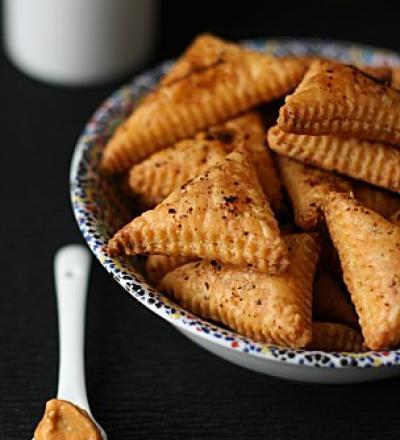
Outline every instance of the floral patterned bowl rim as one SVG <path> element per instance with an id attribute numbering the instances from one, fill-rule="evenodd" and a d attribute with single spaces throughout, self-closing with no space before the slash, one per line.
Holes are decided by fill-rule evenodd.
<path id="1" fill-rule="evenodd" d="M 98 167 L 102 149 L 107 139 L 114 129 L 129 113 L 142 95 L 154 86 L 171 65 L 170 60 L 136 77 L 128 84 L 115 91 L 97 110 L 87 124 L 77 142 L 71 163 L 70 180 L 70 192 L 73 209 L 80 230 L 89 247 L 105 268 L 128 293 L 155 313 L 174 325 L 223 347 L 268 360 L 285 362 L 290 364 L 329 368 L 359 367 L 363 368 L 400 365 L 400 350 L 393 350 L 382 352 L 371 351 L 363 353 L 326 352 L 284 348 L 254 341 L 195 316 L 172 302 L 164 295 L 149 285 L 139 272 L 122 260 L 110 258 L 105 249 L 108 239 L 114 231 L 104 214 L 104 207 L 108 194 L 101 191 L 101 182 L 98 175 Z M 346 62 L 375 65 L 400 65 L 400 55 L 387 50 L 345 42 L 334 42 L 311 39 L 272 38 L 264 40 L 251 40 L 243 42 L 249 47 L 277 55 L 315 55 L 336 58 Z"/>

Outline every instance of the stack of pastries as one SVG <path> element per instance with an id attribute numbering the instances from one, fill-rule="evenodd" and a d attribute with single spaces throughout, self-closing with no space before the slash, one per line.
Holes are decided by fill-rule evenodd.
<path id="1" fill-rule="evenodd" d="M 155 87 L 139 104 L 111 137 L 105 147 L 102 162 L 103 175 L 122 174 L 131 194 L 145 211 L 116 233 L 107 246 L 110 257 L 146 255 L 146 276 L 151 283 L 192 313 L 216 321 L 245 336 L 286 347 L 341 351 L 384 350 L 400 346 L 400 149 L 400 100 L 398 68 L 351 66 L 327 59 L 270 56 L 229 43 L 210 35 L 200 35 Z"/>

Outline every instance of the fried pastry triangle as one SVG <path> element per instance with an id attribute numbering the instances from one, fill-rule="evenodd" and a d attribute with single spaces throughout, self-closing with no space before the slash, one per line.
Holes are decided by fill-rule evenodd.
<path id="1" fill-rule="evenodd" d="M 362 334 L 358 331 L 346 325 L 336 323 L 322 322 L 312 322 L 312 342 L 306 347 L 313 350 L 329 351 L 348 352 L 356 352 L 354 353 L 365 351 Z"/>
<path id="2" fill-rule="evenodd" d="M 293 94 L 286 97 L 285 104 L 280 110 L 278 122 L 280 128 L 287 132 L 302 134 L 319 135 L 329 134 L 333 135 L 352 136 L 362 139 L 379 141 L 400 145 L 400 93 L 393 88 L 384 84 L 375 78 L 364 73 L 355 67 L 332 62 L 320 61 L 314 61 L 302 81 Z"/>
<path id="3" fill-rule="evenodd" d="M 290 157 L 307 164 L 330 171 L 334 171 L 395 192 L 400 192 L 400 150 L 383 143 L 376 142 L 362 141 L 355 138 L 344 138 L 337 136 L 319 136 L 301 135 L 286 133 L 275 126 L 268 131 L 268 140 L 271 149 L 280 154 Z"/>
<path id="4" fill-rule="evenodd" d="M 366 345 L 373 350 L 379 350 L 397 346 L 400 341 L 400 228 L 373 211 L 360 205 L 357 201 L 342 194 L 331 194 L 325 208 L 325 217 L 332 240 L 339 253 L 343 273 L 343 277 L 355 306 Z"/>
<path id="5" fill-rule="evenodd" d="M 247 265 L 262 271 L 278 273 L 284 270 L 288 264 L 287 251 L 272 211 L 259 183 L 254 168 L 244 154 L 234 151 L 223 161 L 174 192 L 153 210 L 145 212 L 123 228 L 110 241 L 108 247 L 109 253 L 113 255 L 154 254 L 197 257 L 237 265 Z"/>
<path id="6" fill-rule="evenodd" d="M 150 255 L 147 259 L 145 266 L 146 278 L 155 286 L 157 286 L 161 279 L 168 273 L 181 266 L 196 260 L 195 258 L 187 257 L 178 257 L 159 255 Z"/>
<path id="7" fill-rule="evenodd" d="M 326 197 L 331 191 L 344 192 L 350 193 L 351 189 L 351 185 L 346 179 L 331 173 L 304 165 L 292 159 L 282 156 L 278 156 L 278 163 L 281 176 L 293 206 L 296 225 L 305 230 L 312 230 L 324 223 L 323 207 Z"/>
<path id="8" fill-rule="evenodd" d="M 304 347 L 311 339 L 311 316 L 312 282 L 318 257 L 318 243 L 311 234 L 293 234 L 284 237 L 289 250 L 290 265 L 286 272 L 280 275 L 271 275 L 245 268 L 228 265 L 220 265 L 204 261 L 185 265 L 167 274 L 160 283 L 159 289 L 170 295 L 175 301 L 195 314 L 221 322 L 235 331 L 254 339 L 292 347 Z"/>
<path id="9" fill-rule="evenodd" d="M 313 300 L 313 319 L 321 321 L 325 321 L 344 324 L 348 325 L 354 328 L 358 328 L 358 318 L 354 310 L 353 306 L 339 286 L 333 279 L 330 274 L 324 271 L 319 271 L 316 277 L 315 282 Z"/>
<path id="10" fill-rule="evenodd" d="M 355 198 L 364 206 L 376 212 L 386 218 L 388 218 L 398 210 L 400 210 L 400 197 L 396 194 L 392 192 L 372 186 L 362 182 L 353 181 L 352 184 Z"/>
<path id="11" fill-rule="evenodd" d="M 217 59 L 213 61 L 213 56 L 208 53 L 206 48 L 204 67 L 202 67 L 200 46 L 209 44 L 209 39 L 213 36 L 203 40 L 197 40 L 195 68 L 192 61 L 188 62 L 189 67 L 179 67 L 157 88 L 146 96 L 122 125 L 115 131 L 105 148 L 102 160 L 102 169 L 110 173 L 121 172 L 155 152 L 175 142 L 192 136 L 197 132 L 205 128 L 219 123 L 257 105 L 283 96 L 296 86 L 304 74 L 305 68 L 302 63 L 294 59 L 286 60 L 256 52 L 216 39 L 212 52 L 219 46 Z M 185 64 L 182 59 L 178 62 L 181 66 Z"/>
<path id="12" fill-rule="evenodd" d="M 199 174 L 211 166 L 223 160 L 227 154 L 223 144 L 216 140 L 185 140 L 179 142 L 173 146 L 155 153 L 144 161 L 132 167 L 129 174 L 129 185 L 133 194 L 139 197 L 144 206 L 152 208 L 166 198 L 171 192 Z"/>

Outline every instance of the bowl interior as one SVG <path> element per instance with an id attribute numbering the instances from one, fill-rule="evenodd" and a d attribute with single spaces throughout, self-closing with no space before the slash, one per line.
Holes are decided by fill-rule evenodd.
<path id="1" fill-rule="evenodd" d="M 147 283 L 140 271 L 140 261 L 126 258 L 110 258 L 106 251 L 106 244 L 115 231 L 128 222 L 133 216 L 135 209 L 133 202 L 120 192 L 118 179 L 108 181 L 99 175 L 99 164 L 104 145 L 116 126 L 124 120 L 145 93 L 152 89 L 170 66 L 172 62 L 165 62 L 154 69 L 134 78 L 132 82 L 118 90 L 100 106 L 85 127 L 77 143 L 71 164 L 70 185 L 72 205 L 76 219 L 85 241 L 104 267 L 128 293 L 158 315 L 177 326 L 219 345 L 254 356 L 288 362 L 294 364 L 333 368 L 354 367 L 388 366 L 400 363 L 400 351 L 353 353 L 331 353 L 316 351 L 289 349 L 253 341 L 193 315 L 175 304 Z M 400 57 L 395 53 L 381 49 L 347 43 L 312 40 L 269 39 L 244 42 L 251 48 L 276 55 L 316 55 L 338 59 L 350 63 L 372 65 L 400 65 Z"/>

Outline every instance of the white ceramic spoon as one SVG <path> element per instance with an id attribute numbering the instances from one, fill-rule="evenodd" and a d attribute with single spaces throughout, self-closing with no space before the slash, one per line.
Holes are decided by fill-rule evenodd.
<path id="1" fill-rule="evenodd" d="M 88 250 L 83 245 L 65 245 L 55 254 L 54 267 L 58 311 L 59 333 L 59 369 L 57 398 L 69 401 L 83 409 L 90 415 L 98 427 L 103 439 L 107 440 L 107 435 L 95 420 L 90 409 L 87 396 L 85 376 L 84 357 L 84 343 L 85 315 L 88 279 L 90 270 L 91 258 Z"/>

